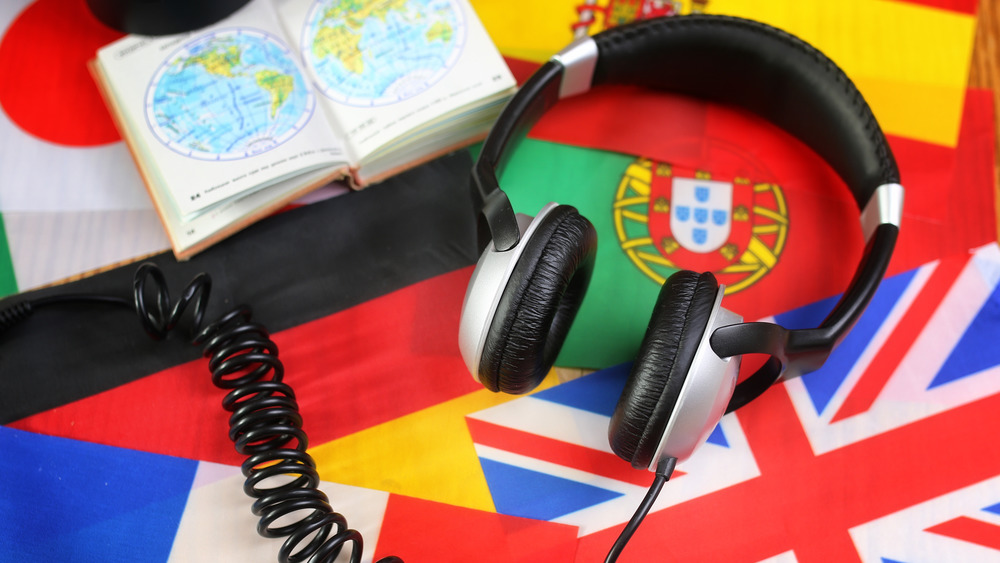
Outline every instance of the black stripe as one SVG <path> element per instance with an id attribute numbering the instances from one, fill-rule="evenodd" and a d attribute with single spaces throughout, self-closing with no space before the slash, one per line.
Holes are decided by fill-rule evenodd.
<path id="1" fill-rule="evenodd" d="M 198 272 L 207 272 L 214 281 L 207 319 L 212 319 L 239 302 L 253 306 L 254 318 L 275 332 L 334 313 L 422 280 L 472 264 L 475 260 L 475 222 L 468 181 L 472 163 L 468 152 L 462 151 L 419 167 L 364 190 L 274 215 L 185 262 L 178 263 L 169 252 L 150 259 L 162 268 L 174 297 Z M 199 357 L 198 349 L 185 343 L 157 343 L 144 334 L 135 315 L 122 308 L 81 305 L 39 310 L 30 318 L 0 335 L 0 423 L 7 423 L 105 390 Z M 136 266 L 127 266 L 69 284 L 18 295 L 0 302 L 0 309 L 28 299 L 63 293 L 97 293 L 129 297 Z"/>

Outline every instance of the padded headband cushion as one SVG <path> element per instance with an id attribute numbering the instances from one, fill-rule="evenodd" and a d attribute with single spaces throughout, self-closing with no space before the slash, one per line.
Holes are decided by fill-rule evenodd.
<path id="1" fill-rule="evenodd" d="M 551 368 L 582 301 L 591 277 L 597 242 L 596 231 L 591 223 L 571 206 L 559 205 L 543 217 L 530 237 L 521 241 L 525 247 L 503 291 L 485 341 L 479 368 L 479 379 L 489 390 L 514 394 L 526 393 L 538 385 Z"/>
<path id="2" fill-rule="evenodd" d="M 593 37 L 598 47 L 598 59 L 593 78 L 593 85 L 606 83 L 629 84 L 674 92 L 741 107 L 757 114 L 796 136 L 827 161 L 851 189 L 859 208 L 863 208 L 878 185 L 899 182 L 898 169 L 885 137 L 865 100 L 843 71 L 820 51 L 790 34 L 762 23 L 733 17 L 709 15 L 692 15 L 645 20 L 614 28 Z"/>
<path id="3" fill-rule="evenodd" d="M 609 440 L 613 452 L 636 468 L 648 468 L 654 456 L 669 422 L 714 308 L 719 284 L 711 273 L 698 274 L 690 271 L 679 271 L 668 278 L 658 296 L 645 336 L 623 392 L 619 399 L 609 426 Z"/>

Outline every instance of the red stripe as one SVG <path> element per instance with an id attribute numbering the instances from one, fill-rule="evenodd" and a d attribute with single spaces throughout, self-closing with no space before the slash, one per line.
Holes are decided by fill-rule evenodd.
<path id="1" fill-rule="evenodd" d="M 971 15 L 975 15 L 977 12 L 979 0 L 896 0 L 902 3 L 914 4 Z"/>
<path id="2" fill-rule="evenodd" d="M 311 444 L 321 444 L 482 388 L 467 372 L 458 350 L 457 337 L 460 308 L 472 267 L 432 278 L 340 312 L 272 335 L 286 368 L 286 380 L 294 388 Z M 12 428 L 187 458 L 234 464 L 242 461 L 227 438 L 228 415 L 220 406 L 224 393 L 212 385 L 206 361 L 197 359 L 107 391 L 9 424 Z"/>
<path id="3" fill-rule="evenodd" d="M 537 563 L 571 563 L 575 557 L 578 528 L 574 526 L 530 519 L 477 510 L 393 494 L 389 498 L 373 555 L 377 560 L 392 554 L 410 562 Z M 370 549 L 368 542 L 373 538 L 366 536 L 366 548 Z"/>
<path id="4" fill-rule="evenodd" d="M 963 516 L 926 529 L 926 531 L 993 549 L 1000 550 L 1000 526 Z"/>
<path id="5" fill-rule="evenodd" d="M 534 458 L 567 467 L 648 488 L 653 480 L 654 475 L 650 471 L 632 469 L 628 463 L 610 453 L 514 429 L 467 417 L 466 419 L 472 438 L 475 443 Z M 674 477 L 680 476 L 682 472 L 675 472 Z"/>
<path id="6" fill-rule="evenodd" d="M 943 298 L 948 292 L 971 258 L 971 253 L 942 260 L 901 319 L 891 334 L 857 382 L 831 420 L 836 422 L 868 411 L 905 355 L 909 352 L 916 340 L 926 327 L 927 322 L 940 305 Z"/>
<path id="7" fill-rule="evenodd" d="M 542 66 L 538 63 L 507 56 L 503 56 L 505 61 L 516 81 L 520 86 L 528 79 Z"/>
<path id="8" fill-rule="evenodd" d="M 634 554 L 655 554 L 658 561 L 754 562 L 792 550 L 800 563 L 860 561 L 848 529 L 995 476 L 1000 469 L 1000 448 L 975 446 L 995 443 L 995 418 L 1000 405 L 999 393 L 818 456 L 814 454 L 786 390 L 778 386 L 739 411 L 739 418 L 762 475 L 722 490 L 649 514 L 641 530 L 632 538 L 628 550 Z M 578 562 L 599 561 L 620 531 L 620 525 L 580 538 Z M 927 451 L 949 463 L 928 463 Z"/>

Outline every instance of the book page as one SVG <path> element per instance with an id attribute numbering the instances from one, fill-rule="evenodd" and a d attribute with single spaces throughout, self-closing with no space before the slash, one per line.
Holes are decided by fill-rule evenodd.
<path id="1" fill-rule="evenodd" d="M 515 85 L 514 79 L 467 0 L 361 0 L 353 2 L 337 2 L 333 0 L 278 0 L 278 10 L 290 38 L 294 41 L 321 100 L 348 141 L 355 163 L 364 162 L 367 156 L 410 131 L 455 112 L 460 108 L 483 100 L 508 96 Z"/>
<path id="2" fill-rule="evenodd" d="M 196 32 L 164 37 L 129 36 L 98 50 L 98 61 L 108 89 L 117 102 L 123 123 L 131 131 L 137 157 L 149 162 L 160 186 L 166 187 L 179 216 L 186 221 L 220 203 L 320 167 L 344 166 L 347 160 L 343 143 L 335 136 L 308 83 L 295 54 L 289 48 L 270 0 L 255 0 L 225 20 Z"/>

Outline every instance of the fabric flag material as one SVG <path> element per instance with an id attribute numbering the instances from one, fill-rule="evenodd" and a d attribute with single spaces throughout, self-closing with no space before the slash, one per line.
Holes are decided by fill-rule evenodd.
<path id="1" fill-rule="evenodd" d="M 592 561 L 602 559 L 650 478 L 610 455 L 606 445 L 606 418 L 624 380 L 624 366 L 558 385 L 551 376 L 532 397 L 512 398 L 486 392 L 468 376 L 457 351 L 458 314 L 475 255 L 474 216 L 468 190 L 469 155 L 462 151 L 367 190 L 273 216 L 186 263 L 156 255 L 175 296 L 196 272 L 210 272 L 215 283 L 208 317 L 246 301 L 274 335 L 298 398 L 316 462 L 336 507 L 366 534 L 368 560 L 394 552 L 410 561 Z M 993 442 L 998 361 L 988 340 L 997 324 L 997 250 L 993 246 L 966 253 L 996 236 L 983 178 L 992 163 L 992 107 L 983 94 L 971 93 L 957 150 L 937 127 L 950 119 L 951 76 L 937 76 L 947 58 L 957 76 L 968 62 L 959 55 L 975 9 L 961 0 L 859 1 L 797 7 L 820 35 L 831 22 L 871 19 L 899 33 L 916 19 L 935 23 L 945 46 L 928 56 L 927 83 L 911 84 L 915 98 L 941 101 L 940 112 L 892 139 L 909 190 L 904 236 L 892 272 L 832 371 L 785 383 L 722 422 L 704 448 L 681 467 L 621 560 L 796 561 L 917 561 L 941 553 L 971 561 L 995 560 L 996 486 L 1000 456 Z M 257 538 L 235 467 L 241 461 L 226 438 L 227 418 L 202 358 L 177 335 L 160 344 L 147 339 L 132 316 L 121 311 L 84 307 L 38 312 L 0 338 L 0 452 L 0 467 L 24 488 L 0 487 L 0 535 L 0 550 L 1 558 L 70 560 L 87 541 L 99 541 L 89 560 L 106 561 L 110 541 L 131 560 L 178 561 L 272 560 L 277 545 Z M 751 199 L 773 226 L 757 237 L 773 248 L 782 231 L 780 200 L 787 206 L 785 250 L 773 271 L 732 297 L 757 319 L 784 310 L 782 322 L 812 322 L 853 269 L 860 241 L 852 226 L 857 214 L 838 198 L 799 199 L 793 179 L 814 178 L 818 189 L 829 186 L 830 174 L 779 132 L 766 131 L 759 146 L 708 141 L 703 144 L 712 161 L 675 162 L 653 150 L 611 152 L 556 144 L 542 122 L 510 171 L 539 196 L 565 177 L 580 191 L 610 190 L 589 218 L 613 226 L 615 193 L 629 170 L 670 171 L 670 176 L 730 182 L 736 186 L 764 186 Z M 813 295 L 798 293 L 788 302 L 753 297 L 793 262 L 796 271 L 822 271 Z M 75 292 L 128 294 L 134 269 L 128 266 L 30 296 Z M 82 0 L 61 11 L 41 0 L 0 6 L 16 26 L 81 12 Z M 4 114 L 20 136 L 11 142 L 52 158 L 69 158 L 59 140 L 36 138 L 22 119 Z M 749 121 L 703 108 L 687 116 L 698 136 Z M 745 155 L 774 143 L 803 161 L 788 163 Z M 793 254 L 803 232 L 819 239 L 823 253 Z M 595 295 L 624 297 L 636 293 L 623 278 Z M 104 147 L 86 146 L 88 166 L 115 160 Z M 614 237 L 601 234 L 602 249 L 633 265 Z M 537 21 L 510 4 L 495 18 L 516 16 L 527 30 Z M 636 315 L 618 306 L 640 331 L 649 315 L 647 305 Z M 751 8 L 777 18 L 784 3 Z M 12 49 L 10 26 L 0 46 L 0 59 Z M 151 475 L 161 475 L 163 487 L 147 491 Z M 657 286 L 644 272 L 635 285 Z M 591 348 L 614 348 L 603 336 Z"/>
<path id="2" fill-rule="evenodd" d="M 883 555 L 863 559 L 863 561 L 928 563 L 938 561 L 989 561 L 997 559 L 1000 548 L 1000 502 L 994 502 L 1000 495 L 1000 477 L 995 477 L 903 510 L 852 529 L 851 534 L 856 544 L 870 546 L 870 551 Z M 886 541 L 900 534 L 907 534 L 906 543 Z"/>
<path id="3" fill-rule="evenodd" d="M 761 21 L 793 33 L 825 52 L 857 83 L 886 132 L 953 148 L 957 142 L 975 30 L 976 0 L 840 0 L 833 2 L 760 2 L 752 0 L 686 0 L 678 2 L 659 2 L 628 0 L 563 0 L 541 3 L 526 1 L 473 0 L 472 4 L 503 55 L 541 63 L 571 42 L 576 28 L 584 29 L 590 34 L 640 17 L 644 10 L 661 14 L 664 6 L 677 7 L 669 12 L 686 13 L 693 11 L 738 16 Z M 580 28 L 582 21 L 593 22 Z M 857 48 L 862 40 L 866 48 Z"/>
<path id="4" fill-rule="evenodd" d="M 6 180 L 0 187 L 0 206 L 10 257 L 9 265 L 0 258 L 0 290 L 6 294 L 30 289 L 165 249 L 167 242 L 126 148 L 119 138 L 84 65 L 96 49 L 121 35 L 101 25 L 87 8 L 85 0 L 10 0 L 0 4 L 0 71 L 6 79 L 0 86 L 0 165 Z M 663 10 L 687 12 L 696 9 L 732 13 L 774 23 L 818 42 L 839 61 L 856 61 L 850 73 L 867 81 L 863 89 L 870 100 L 881 100 L 878 113 L 885 125 L 898 121 L 887 113 L 902 117 L 901 135 L 954 146 L 975 20 L 975 0 L 855 0 L 851 2 L 804 3 L 684 0 L 657 4 Z M 520 5 L 479 0 L 475 5 L 504 54 L 532 62 L 509 59 L 518 76 L 529 74 L 532 67 L 568 42 L 586 4 L 595 16 L 594 33 L 608 14 L 615 21 L 633 18 L 645 2 L 606 0 Z M 886 38 L 861 54 L 852 46 L 857 36 Z M 891 60 L 885 63 L 885 50 L 890 50 Z M 46 247 L 44 256 L 33 250 Z"/>
<path id="5" fill-rule="evenodd" d="M 8 243 L 4 228 L 2 212 L 0 214 L 0 295 L 9 295 L 17 292 L 18 289 L 14 272 L 14 268 L 10 253 L 10 247 Z"/>
<path id="6" fill-rule="evenodd" d="M 122 36 L 101 24 L 90 12 L 85 0 L 11 0 L 0 3 L 0 72 L 5 78 L 0 85 L 0 167 L 5 179 L 0 185 L 0 206 L 5 234 L 0 265 L 0 296 L 27 290 L 170 247 L 131 157 L 114 126 L 86 66 L 98 48 Z"/>
<path id="7" fill-rule="evenodd" d="M 570 524 L 578 527 L 582 536 L 626 522 L 641 501 L 653 479 L 653 473 L 635 470 L 612 453 L 607 438 L 608 424 L 632 364 L 622 364 L 549 389 L 468 415 L 466 421 L 498 512 Z M 727 417 L 710 436 L 707 444 L 679 466 L 670 481 L 675 484 L 663 493 L 656 507 L 676 504 L 745 481 L 760 474 L 736 417 Z"/>
<path id="8" fill-rule="evenodd" d="M 713 272 L 727 288 L 726 308 L 752 319 L 801 306 L 844 290 L 854 272 L 863 247 L 857 208 L 839 177 L 805 145 L 774 126 L 746 112 L 681 97 L 626 88 L 604 88 L 562 102 L 544 116 L 512 158 L 502 181 L 516 211 L 531 215 L 551 200 L 575 206 L 594 223 L 598 233 L 598 249 L 590 295 L 602 297 L 586 299 L 556 364 L 599 368 L 623 362 L 633 357 L 662 281 L 679 268 Z M 901 233 L 889 272 L 896 272 L 997 239 L 993 205 L 981 204 L 993 200 L 993 107 L 988 91 L 970 91 L 958 150 L 899 137 L 890 137 L 907 191 Z M 716 188 L 731 198 L 714 229 L 723 233 L 713 248 L 701 248 L 679 232 L 675 191 L 692 182 Z"/>
<path id="9" fill-rule="evenodd" d="M 239 468 L 46 436 L 0 426 L 0 471 L 17 486 L 2 489 L 0 502 L 0 561 L 151 562 L 182 562 L 205 561 L 237 563 L 274 560 L 281 540 L 260 537 L 256 532 L 257 519 L 250 511 L 251 500 L 242 491 L 243 478 Z M 577 531 L 569 526 L 434 503 L 373 490 L 322 482 L 319 488 L 326 493 L 335 509 L 348 516 L 348 523 L 360 530 L 367 543 L 363 562 L 392 553 L 410 561 L 489 561 L 493 562 L 574 561 Z M 346 552 L 338 560 L 348 561 Z"/>
<path id="10" fill-rule="evenodd" d="M 213 292 L 206 318 L 214 318 L 241 302 L 251 304 L 257 320 L 273 332 L 280 348 L 287 351 L 288 370 L 309 382 L 300 401 L 304 410 L 317 409 L 325 417 L 333 413 L 325 441 L 480 388 L 467 372 L 458 353 L 456 332 L 462 301 L 475 256 L 475 218 L 467 182 L 472 159 L 464 151 L 397 176 L 377 187 L 284 212 L 254 226 L 233 240 L 181 264 L 165 253 L 150 259 L 161 266 L 174 296 L 200 271 L 213 276 Z M 17 422 L 26 429 L 211 461 L 231 450 L 221 433 L 208 433 L 208 444 L 190 440 L 206 420 L 210 428 L 225 428 L 220 392 L 211 386 L 207 367 L 196 348 L 183 342 L 180 333 L 164 342 L 149 340 L 133 315 L 117 308 L 82 307 L 51 310 L 39 309 L 30 319 L 3 334 L 0 371 L 33 376 L 0 378 L 0 423 Z M 23 299 L 73 292 L 130 296 L 135 266 L 128 266 L 79 281 L 9 298 L 2 307 Z M 398 384 L 395 394 L 408 400 L 389 401 L 384 412 L 362 400 L 374 381 Z M 161 407 L 167 412 L 181 413 L 189 431 L 173 425 L 174 416 L 149 416 Z M 345 395 L 344 404 L 332 411 L 324 398 L 332 390 Z M 150 444 L 146 424 L 161 424 Z M 108 442 L 110 429 L 123 443 Z M 170 444 L 196 449 L 175 451 Z M 137 424 L 121 424 L 132 415 Z"/>
<path id="11" fill-rule="evenodd" d="M 577 537 L 573 561 L 601 560 L 649 477 L 608 456 L 605 434 L 609 408 L 624 382 L 623 369 L 599 372 L 516 399 L 481 390 L 464 371 L 453 336 L 474 245 L 465 185 L 447 180 L 467 174 L 468 155 L 457 154 L 375 189 L 283 213 L 218 246 L 192 265 L 162 260 L 171 282 L 187 279 L 190 268 L 215 269 L 223 298 L 257 304 L 259 319 L 273 328 L 298 396 L 323 479 L 376 492 L 361 504 L 387 507 L 380 519 L 349 503 L 344 509 L 353 525 L 379 527 L 368 535 L 375 556 L 439 547 L 438 538 L 468 537 L 452 527 L 500 513 L 518 519 L 485 526 L 504 533 L 473 541 L 483 546 L 502 536 L 505 549 L 546 546 L 549 561 L 568 553 L 563 534 Z M 722 422 L 704 449 L 680 468 L 622 559 L 817 562 L 899 556 L 899 551 L 855 542 L 865 526 L 994 478 L 1000 471 L 1000 452 L 992 444 L 992 425 L 997 407 L 996 374 L 1000 360 L 980 339 L 996 333 L 1000 251 L 990 246 L 896 274 L 885 282 L 855 332 L 859 342 L 870 342 L 850 369 L 853 374 L 873 365 L 897 365 L 868 408 L 833 419 L 855 389 L 868 390 L 867 376 L 833 377 L 835 390 L 806 378 L 785 383 Z M 174 551 L 187 544 L 186 560 L 218 560 L 215 550 L 227 534 L 253 534 L 252 525 L 223 515 L 218 522 L 235 524 L 208 541 L 195 515 L 230 505 L 210 495 L 233 494 L 232 507 L 246 510 L 239 481 L 211 462 L 235 465 L 218 390 L 210 385 L 203 360 L 192 359 L 178 341 L 117 357 L 139 375 L 97 385 L 99 376 L 119 369 L 103 350 L 109 341 L 143 347 L 128 334 L 141 331 L 115 313 L 91 312 L 61 328 L 76 312 L 43 312 L 4 335 L 3 372 L 34 376 L 4 378 L 5 413 L 26 403 L 42 411 L 8 423 L 20 429 L 172 455 L 200 461 L 194 474 L 184 465 L 178 482 L 219 484 L 189 496 L 182 515 L 172 511 Z M 990 524 L 988 508 L 997 502 L 986 499 L 981 506 L 915 520 L 898 518 L 892 527 L 968 543 L 976 523 L 945 524 L 962 517 Z M 128 284 L 131 268 L 41 292 L 106 290 Z M 68 386 L 78 397 L 53 409 L 31 401 Z M 466 237 L 435 240 L 430 224 L 453 223 Z M 384 252 L 363 252 L 355 270 L 345 270 L 346 254 L 372 242 Z M 811 322 L 823 304 L 787 313 L 783 321 Z M 920 334 L 895 340 L 869 336 L 912 325 Z M 958 352 L 921 355 L 935 335 Z M 523 531 L 539 519 L 560 526 L 550 531 Z M 310 275 L 296 276 L 295 257 L 304 257 Z M 427 249 L 411 259 L 389 248 Z M 331 253 L 331 262 L 315 260 L 315 247 Z M 868 431 L 845 431 L 854 420 L 863 420 Z M 238 271 L 252 255 L 255 275 Z M 531 553 L 494 551 L 532 561 Z M 845 340 L 845 354 L 859 346 Z M 941 338 L 942 329 L 962 337 Z M 338 350 L 322 352 L 332 340 Z M 213 477 L 199 478 L 203 466 Z"/>
<path id="12" fill-rule="evenodd" d="M 1000 449 L 993 438 L 1000 391 L 1000 350 L 982 341 L 994 338 L 1000 326 L 1000 246 L 991 245 L 936 261 L 886 279 L 862 319 L 822 369 L 778 386 L 747 407 L 725 417 L 704 446 L 679 467 L 626 552 L 628 560 L 697 561 L 994 561 L 1000 554 L 996 539 L 1000 476 Z M 541 392 L 468 415 L 466 421 L 498 512 L 578 525 L 581 536 L 577 561 L 597 561 L 629 518 L 651 475 L 610 461 L 605 429 L 630 367 L 625 365 L 596 372 Z M 791 327 L 813 323 L 834 305 L 826 300 L 770 318 Z M 869 407 L 837 417 L 853 392 L 872 395 Z M 865 379 L 882 378 L 874 388 Z"/>

